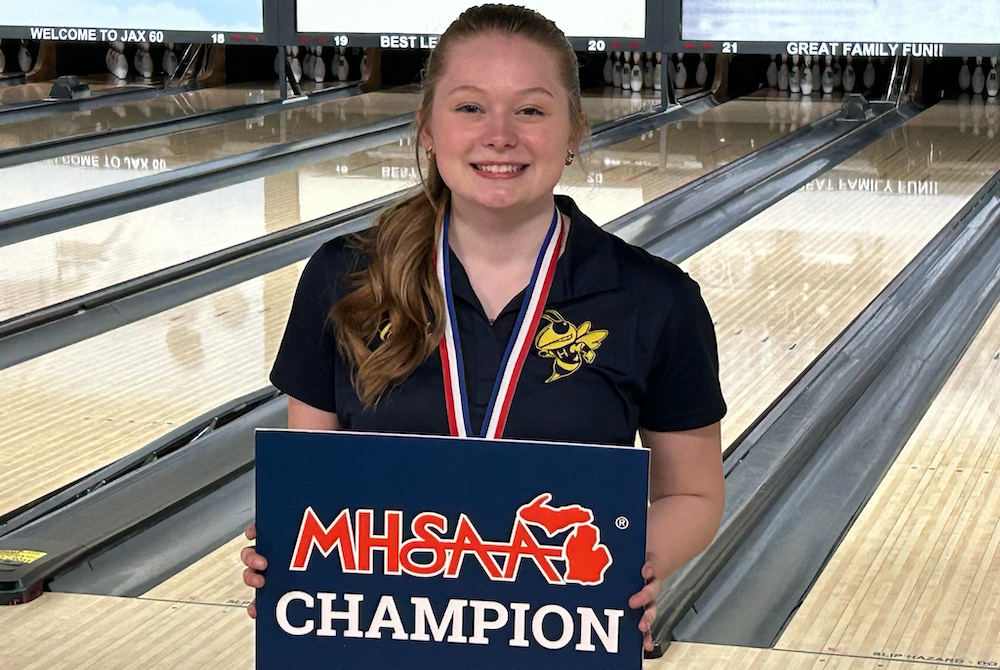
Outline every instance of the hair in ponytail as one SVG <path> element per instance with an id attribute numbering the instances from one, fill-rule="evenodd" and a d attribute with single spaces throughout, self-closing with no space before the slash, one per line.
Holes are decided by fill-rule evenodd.
<path id="1" fill-rule="evenodd" d="M 421 164 L 421 148 L 417 142 L 415 150 L 422 191 L 384 211 L 377 220 L 374 233 L 358 237 L 358 250 L 370 260 L 368 267 L 350 276 L 355 289 L 334 305 L 331 315 L 336 327 L 338 346 L 351 366 L 354 386 L 364 406 L 373 406 L 383 394 L 403 381 L 437 350 L 443 334 L 445 304 L 436 273 L 435 245 L 451 193 L 442 179 L 433 160 L 427 160 L 426 173 Z M 587 127 L 582 109 L 577 59 L 570 43 L 554 23 L 532 10 L 516 6 L 491 4 L 470 8 L 448 27 L 428 59 L 423 75 L 422 98 L 416 118 L 417 136 L 428 123 L 436 89 L 446 65 L 450 48 L 457 42 L 482 35 L 521 36 L 551 50 L 557 58 L 560 78 L 567 91 L 571 125 L 576 140 L 584 137 Z M 373 351 L 370 344 L 387 321 L 390 327 L 388 337 Z"/>

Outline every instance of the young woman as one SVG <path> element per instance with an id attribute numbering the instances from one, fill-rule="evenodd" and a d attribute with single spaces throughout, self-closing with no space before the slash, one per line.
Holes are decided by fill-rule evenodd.
<path id="1" fill-rule="evenodd" d="M 314 430 L 346 429 L 427 434 L 452 434 L 598 444 L 632 445 L 637 430 L 651 454 L 648 560 L 641 571 L 648 584 L 628 604 L 646 610 L 640 624 L 648 650 L 660 581 L 702 550 L 717 531 L 724 503 L 719 421 L 726 411 L 718 383 L 717 349 L 712 323 L 695 282 L 676 267 L 603 232 L 567 198 L 552 194 L 566 165 L 571 164 L 586 132 L 575 53 L 557 26 L 533 11 L 513 6 L 486 5 L 467 10 L 446 30 L 427 63 L 417 121 L 420 146 L 416 157 L 426 174 L 423 192 L 383 213 L 373 231 L 357 240 L 328 242 L 315 254 L 303 272 L 271 378 L 288 396 L 289 427 Z M 512 397 L 506 417 L 494 410 L 498 376 L 503 380 L 509 340 L 518 336 L 532 347 L 519 373 L 507 372 Z M 245 584 L 260 588 L 266 560 L 249 546 L 242 551 Z"/>

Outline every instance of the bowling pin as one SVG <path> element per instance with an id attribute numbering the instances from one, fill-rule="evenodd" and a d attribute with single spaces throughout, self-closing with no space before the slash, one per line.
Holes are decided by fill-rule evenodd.
<path id="1" fill-rule="evenodd" d="M 323 47 L 318 45 L 315 49 L 315 59 L 313 65 L 313 77 L 314 81 L 321 83 L 325 81 L 327 70 L 322 54 Z"/>
<path id="2" fill-rule="evenodd" d="M 814 86 L 820 84 L 822 74 L 821 71 L 819 58 L 816 58 L 813 62 L 812 71 Z"/>
<path id="3" fill-rule="evenodd" d="M 150 79 L 154 72 L 154 63 L 151 55 L 149 51 L 150 45 L 148 42 L 144 42 L 141 46 L 140 51 L 140 61 L 139 66 L 137 69 L 144 79 Z"/>
<path id="4" fill-rule="evenodd" d="M 340 47 L 340 54 L 338 59 L 337 74 L 339 81 L 347 81 L 349 74 L 349 66 L 345 54 L 344 47 Z"/>
<path id="5" fill-rule="evenodd" d="M 963 57 L 962 60 L 963 64 L 960 70 L 958 79 L 960 88 L 963 91 L 967 91 L 971 85 L 971 73 L 968 64 L 968 57 Z"/>
<path id="6" fill-rule="evenodd" d="M 141 46 L 137 46 L 136 50 L 133 55 L 132 63 L 133 69 L 137 72 L 141 71 L 140 65 L 141 57 Z"/>
<path id="7" fill-rule="evenodd" d="M 21 43 L 19 48 L 17 57 L 18 61 L 18 65 L 22 72 L 26 73 L 30 71 L 33 60 L 31 54 L 26 45 L 25 41 L 21 39 Z"/>
<path id="8" fill-rule="evenodd" d="M 787 55 L 782 54 L 781 59 L 782 63 L 778 71 L 777 82 L 779 90 L 784 91 L 789 91 L 789 69 L 787 63 Z"/>
<path id="9" fill-rule="evenodd" d="M 368 79 L 370 75 L 369 63 L 368 60 L 367 53 L 365 53 L 362 58 L 361 65 L 362 79 Z"/>
<path id="10" fill-rule="evenodd" d="M 301 63 L 297 57 L 298 51 L 298 47 L 292 47 L 287 50 L 288 58 L 288 66 L 293 78 L 296 83 L 300 82 L 302 75 Z"/>
<path id="11" fill-rule="evenodd" d="M 703 87 L 707 81 L 708 74 L 708 70 L 704 54 L 700 54 L 699 63 L 696 70 L 696 82 L 699 87 Z"/>
<path id="12" fill-rule="evenodd" d="M 822 74 L 821 83 L 822 90 L 824 94 L 831 94 L 834 89 L 834 73 L 830 63 L 829 57 L 827 57 L 825 61 L 825 67 Z"/>
<path id="13" fill-rule="evenodd" d="M 114 44 L 109 42 L 109 48 L 105 55 L 105 61 L 106 67 L 109 72 L 113 72 L 114 68 L 114 63 L 115 53 L 113 45 Z"/>
<path id="14" fill-rule="evenodd" d="M 662 53 L 657 52 L 656 57 L 657 63 L 653 72 L 653 88 L 658 91 L 662 90 Z"/>
<path id="15" fill-rule="evenodd" d="M 173 43 L 168 43 L 161 62 L 164 73 L 168 76 L 173 76 L 177 69 L 178 65 L 178 58 L 173 49 Z M 277 63 L 275 66 L 275 71 L 277 74 Z M 280 58 L 280 51 L 278 56 Z"/>
<path id="16" fill-rule="evenodd" d="M 988 97 L 995 98 L 1000 90 L 1000 81 L 998 81 L 998 74 L 997 69 L 998 57 L 991 57 L 991 63 L 992 67 L 986 79 L 985 87 Z"/>
<path id="17" fill-rule="evenodd" d="M 630 82 L 629 82 L 631 91 L 636 93 L 641 91 L 643 86 L 643 78 L 642 71 L 639 65 L 640 55 L 639 51 L 634 51 L 632 55 L 633 59 L 633 63 L 630 74 Z"/>
<path id="18" fill-rule="evenodd" d="M 843 88 L 845 92 L 852 92 L 854 89 L 856 81 L 856 76 L 852 62 L 852 57 L 848 55 L 846 66 L 844 70 L 842 82 L 843 82 Z"/>
<path id="19" fill-rule="evenodd" d="M 869 90 L 874 86 L 876 75 L 872 59 L 869 59 L 863 74 L 863 82 L 865 90 Z"/>
<path id="20" fill-rule="evenodd" d="M 985 75 L 982 66 L 983 57 L 977 55 L 976 60 L 976 67 L 972 77 L 972 85 L 973 91 L 976 95 L 980 95 L 983 93 L 985 86 Z"/>
<path id="21" fill-rule="evenodd" d="M 606 58 L 603 69 L 603 78 L 605 85 L 611 85 L 613 80 L 612 79 L 613 65 L 612 58 L 610 53 L 606 53 Z"/>
<path id="22" fill-rule="evenodd" d="M 311 69 L 312 61 L 312 47 L 306 47 L 306 51 L 302 59 L 302 68 L 303 76 L 307 79 L 312 79 L 312 73 Z"/>
<path id="23" fill-rule="evenodd" d="M 631 86 L 631 77 L 630 52 L 626 51 L 623 54 L 622 72 L 621 83 L 620 85 L 623 90 L 630 90 Z"/>
<path id="24" fill-rule="evenodd" d="M 643 84 L 644 88 L 649 89 L 653 88 L 653 74 L 654 70 L 653 59 L 653 52 L 646 52 L 646 57 L 643 78 Z"/>
<path id="25" fill-rule="evenodd" d="M 814 78 L 811 66 L 811 57 L 807 56 L 805 60 L 804 68 L 802 72 L 802 78 L 800 84 L 801 93 L 805 96 L 809 96 L 812 92 L 814 87 Z"/>
<path id="26" fill-rule="evenodd" d="M 129 65 L 128 60 L 124 53 L 120 52 L 116 52 L 116 59 L 113 72 L 114 76 L 118 79 L 123 80 L 127 78 L 129 70 Z"/>
<path id="27" fill-rule="evenodd" d="M 684 89 L 687 83 L 687 71 L 683 61 L 683 54 L 678 53 L 677 56 L 678 62 L 675 74 L 675 89 Z"/>
<path id="28" fill-rule="evenodd" d="M 777 88 L 778 84 L 778 70 L 776 62 L 776 56 L 772 55 L 770 64 L 768 67 L 766 74 L 767 86 L 772 89 Z"/>
<path id="29" fill-rule="evenodd" d="M 799 64 L 799 56 L 793 56 L 793 66 L 790 74 L 789 83 L 789 88 L 792 93 L 800 93 L 801 89 L 801 72 Z"/>
<path id="30" fill-rule="evenodd" d="M 835 91 L 843 88 L 843 71 L 840 62 L 838 58 L 834 58 L 833 71 L 833 83 Z"/>
<path id="31" fill-rule="evenodd" d="M 621 88 L 622 74 L 622 66 L 619 60 L 619 52 L 614 50 L 613 55 L 612 80 L 612 85 L 617 88 Z"/>

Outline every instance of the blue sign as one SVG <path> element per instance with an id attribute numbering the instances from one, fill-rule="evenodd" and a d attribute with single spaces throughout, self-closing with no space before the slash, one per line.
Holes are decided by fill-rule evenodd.
<path id="1" fill-rule="evenodd" d="M 640 611 L 628 608 L 627 599 L 642 588 L 648 484 L 648 453 L 645 449 L 336 432 L 326 433 L 262 430 L 256 434 L 257 550 L 269 560 L 265 586 L 257 594 L 257 669 L 299 668 L 516 669 L 590 668 L 638 670 L 642 664 Z"/>

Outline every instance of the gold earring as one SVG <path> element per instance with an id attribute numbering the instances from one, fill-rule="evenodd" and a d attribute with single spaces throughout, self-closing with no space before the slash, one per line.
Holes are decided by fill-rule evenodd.
<path id="1" fill-rule="evenodd" d="M 425 147 L 425 155 L 428 162 L 433 162 L 435 158 L 434 154 L 433 147 Z"/>
<path id="2" fill-rule="evenodd" d="M 567 150 L 567 156 L 565 160 L 565 166 L 569 166 L 574 162 L 575 155 L 572 149 Z"/>

